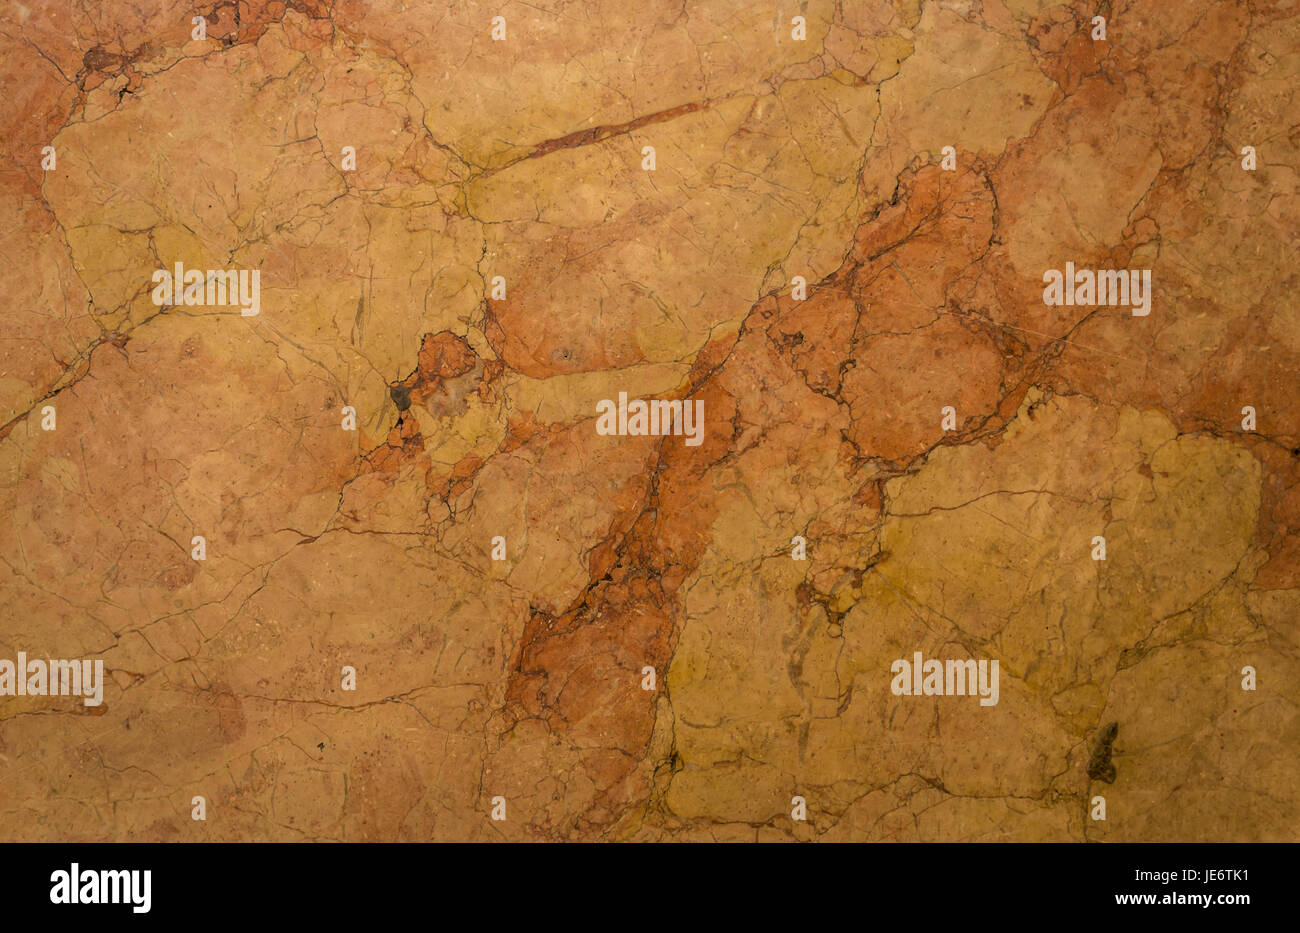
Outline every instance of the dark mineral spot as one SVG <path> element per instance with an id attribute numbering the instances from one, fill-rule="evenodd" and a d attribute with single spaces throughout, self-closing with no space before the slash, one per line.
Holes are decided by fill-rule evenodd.
<path id="1" fill-rule="evenodd" d="M 1116 768 L 1112 761 L 1112 745 L 1118 733 L 1118 722 L 1111 722 L 1101 730 L 1087 766 L 1087 775 L 1094 780 L 1099 780 L 1108 784 L 1113 783 L 1116 777 Z"/>
<path id="2" fill-rule="evenodd" d="M 399 411 L 405 412 L 410 406 L 410 388 L 403 386 L 392 386 L 390 389 L 390 395 L 397 407 Z"/>
<path id="3" fill-rule="evenodd" d="M 83 56 L 83 66 L 89 71 L 103 71 L 117 68 L 127 61 L 124 56 L 110 52 L 101 46 L 96 46 L 86 52 Z"/>

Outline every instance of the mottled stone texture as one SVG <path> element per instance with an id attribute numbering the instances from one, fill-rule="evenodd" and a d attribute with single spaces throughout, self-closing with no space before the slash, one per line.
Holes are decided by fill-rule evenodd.
<path id="1" fill-rule="evenodd" d="M 11 840 L 1300 840 L 1300 391 L 1299 273 L 1300 7 L 1290 0 L 899 0 L 748 2 L 290 0 L 216 3 L 26 0 L 0 10 L 0 277 L 0 657 L 102 658 L 109 673 L 102 707 L 65 697 L 0 697 L 0 835 Z M 262 313 L 153 304 L 151 273 L 179 262 L 193 269 L 260 269 Z M 923 655 L 1000 661 L 1000 702 L 891 694 L 890 662 Z M 1042 275 L 1069 260 L 1086 269 L 1152 269 L 1152 310 L 1044 305 Z M 704 399 L 705 439 L 597 436 L 594 404 L 616 396 Z M 1113 783 L 1088 778 L 1089 760 L 1113 721 Z M 1107 797 L 1107 821 L 1088 819 L 1092 795 Z M 207 560 L 191 560 L 191 536 L 207 537 Z M 792 796 L 807 798 L 808 821 L 791 820 Z M 1107 14 L 1107 40 L 1090 38 L 1095 13 Z M 207 821 L 191 820 L 192 796 L 207 797 Z M 794 14 L 806 16 L 807 40 L 791 40 Z"/>

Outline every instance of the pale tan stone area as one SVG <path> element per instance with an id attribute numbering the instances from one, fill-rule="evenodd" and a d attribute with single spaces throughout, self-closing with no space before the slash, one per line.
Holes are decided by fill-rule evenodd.
<path id="1" fill-rule="evenodd" d="M 1096 4 L 1003 0 L 657 3 L 224 2 L 214 5 L 48 2 L 0 7 L 3 303 L 0 323 L 0 808 L 6 840 L 1300 841 L 1300 308 L 1297 281 L 1300 8 L 1284 0 L 1105 3 L 1106 39 L 1093 39 Z M 1066 266 L 1152 270 L 1151 309 L 1043 303 L 1043 273 Z M 704 401 L 703 439 L 598 434 L 598 402 L 626 397 Z M 895 694 L 895 660 L 996 660 L 999 698 Z M 259 272 L 260 311 L 155 298 L 153 275 L 176 267 Z M 3 662 L 27 658 L 102 660 L 104 702 L 5 690 Z"/>

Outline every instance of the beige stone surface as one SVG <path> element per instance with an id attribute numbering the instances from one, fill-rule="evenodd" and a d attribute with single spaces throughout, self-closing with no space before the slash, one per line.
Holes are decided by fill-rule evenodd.
<path id="1" fill-rule="evenodd" d="M 6 299 L 0 317 L 0 658 L 99 659 L 106 671 L 102 706 L 66 696 L 0 695 L 0 810 L 4 840 L 375 840 L 1300 841 L 1300 379 L 1297 279 L 1300 10 L 1285 0 L 1147 0 L 1111 5 L 1105 41 L 1091 39 L 1094 4 L 979 0 L 695 4 L 595 2 L 414 4 L 394 0 L 219 3 L 196 40 L 188 6 L 54 1 L 0 7 L 0 243 Z M 1089 269 L 1151 269 L 1152 309 L 1044 305 L 1042 273 L 1070 261 Z M 1000 699 L 893 694 L 892 661 L 923 657 L 998 661 Z M 260 311 L 154 302 L 152 274 L 175 267 L 260 271 Z M 597 434 L 598 400 L 703 399 L 704 439 Z M 1114 722 L 1113 782 L 1088 775 L 1099 734 Z M 1094 795 L 1107 798 L 1106 821 L 1088 818 Z"/>

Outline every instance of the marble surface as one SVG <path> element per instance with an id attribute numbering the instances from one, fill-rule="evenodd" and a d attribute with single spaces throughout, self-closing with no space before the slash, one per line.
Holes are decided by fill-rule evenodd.
<path id="1" fill-rule="evenodd" d="M 217 3 L 26 1 L 0 7 L 0 254 L 0 655 L 103 660 L 103 704 L 66 696 L 0 696 L 0 835 L 9 840 L 1300 840 L 1300 428 L 1300 305 L 1297 288 L 1300 7 L 1292 0 L 1148 0 L 1066 4 L 1019 0 L 448 3 L 357 0 Z M 1083 269 L 1152 270 L 1149 315 L 1114 306 L 1045 305 L 1043 275 L 1070 262 Z M 894 694 L 890 664 L 913 657 L 997 659 L 1000 700 Z M 260 312 L 154 302 L 152 274 L 179 264 L 197 270 L 259 270 Z M 618 398 L 703 400 L 703 439 L 598 434 L 597 402 Z M 1089 764 L 1113 721 L 1113 781 Z"/>

